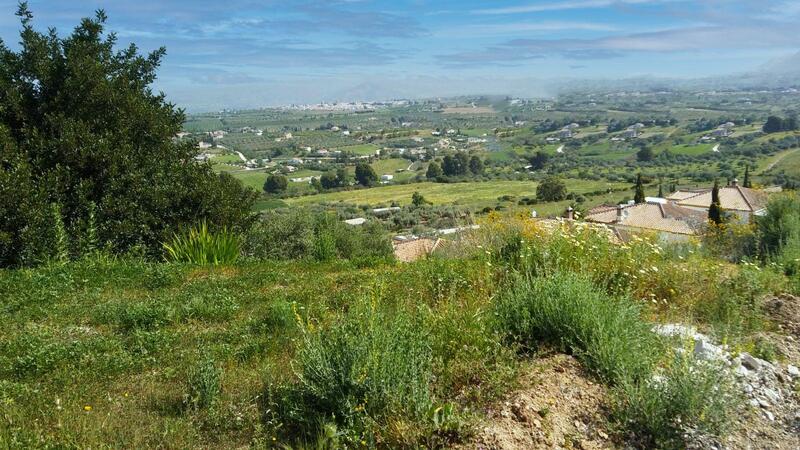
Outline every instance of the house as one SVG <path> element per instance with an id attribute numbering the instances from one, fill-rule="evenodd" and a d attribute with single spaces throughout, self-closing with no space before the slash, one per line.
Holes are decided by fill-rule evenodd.
<path id="1" fill-rule="evenodd" d="M 442 239 L 422 238 L 412 238 L 408 239 L 401 239 L 395 238 L 392 243 L 393 248 L 396 259 L 401 262 L 411 262 L 430 256 L 439 246 Z"/>
<path id="2" fill-rule="evenodd" d="M 551 143 L 559 142 L 560 140 L 559 138 L 553 137 L 547 137 L 546 140 L 546 142 Z"/>
<path id="3" fill-rule="evenodd" d="M 381 176 L 381 181 L 383 182 L 387 182 L 392 181 L 394 176 L 389 174 L 385 174 Z"/>
<path id="4" fill-rule="evenodd" d="M 669 242 L 681 242 L 687 240 L 698 232 L 707 219 L 706 214 L 702 212 L 682 207 L 662 199 L 650 199 L 651 201 L 639 204 L 627 204 L 598 206 L 589 210 L 584 217 L 587 222 L 603 224 L 613 228 L 623 241 L 628 235 L 646 232 L 656 233 L 660 239 Z"/>
<path id="5" fill-rule="evenodd" d="M 565 126 L 559 133 L 559 138 L 564 139 L 572 138 L 573 136 L 573 131 Z"/>
<path id="6" fill-rule="evenodd" d="M 179 132 L 176 134 L 176 138 L 181 139 L 190 135 L 190 133 L 186 132 Z"/>
<path id="7" fill-rule="evenodd" d="M 735 125 L 733 122 L 727 122 L 717 127 L 713 132 L 712 130 L 712 135 L 716 137 L 730 137 L 733 133 L 733 129 Z"/>
<path id="8" fill-rule="evenodd" d="M 640 133 L 640 129 L 644 128 L 644 124 L 640 123 L 636 123 L 636 124 L 630 126 L 624 131 L 623 136 L 626 138 L 638 138 Z"/>
<path id="9" fill-rule="evenodd" d="M 344 130 L 343 132 L 342 130 L 342 135 L 346 136 L 350 136 L 350 131 L 348 130 Z"/>
<path id="10" fill-rule="evenodd" d="M 200 141 L 197 147 L 202 150 L 203 149 L 208 149 L 212 147 L 213 145 L 210 143 L 202 141 Z"/>
<path id="11" fill-rule="evenodd" d="M 340 131 L 340 127 L 336 126 L 334 126 L 329 129 L 334 132 L 338 132 Z"/>
<path id="12" fill-rule="evenodd" d="M 743 187 L 738 184 L 738 180 L 734 180 L 729 186 L 719 188 L 720 206 L 727 212 L 736 215 L 739 223 L 749 223 L 752 217 L 765 214 L 768 194 L 762 191 Z M 712 188 L 691 190 L 679 190 L 669 195 L 667 200 L 681 207 L 691 209 L 706 214 L 711 203 Z"/>

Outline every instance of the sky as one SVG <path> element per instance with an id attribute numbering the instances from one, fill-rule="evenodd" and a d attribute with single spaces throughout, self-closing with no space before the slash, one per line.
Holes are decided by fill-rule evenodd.
<path id="1" fill-rule="evenodd" d="M 334 0 L 322 1 L 220 0 L 29 0 L 36 28 L 56 27 L 65 36 L 82 19 L 102 7 L 108 16 L 108 29 L 117 32 L 121 46 L 134 41 L 144 52 L 164 46 L 167 50 L 155 87 L 165 92 L 170 100 L 190 111 L 261 107 L 295 103 L 446 96 L 468 94 L 548 95 L 548 85 L 573 79 L 620 79 L 638 77 L 696 78 L 754 71 L 768 62 L 800 51 L 800 0 L 439 0 Z M 18 41 L 17 0 L 0 0 L 0 39 L 13 49 Z"/>

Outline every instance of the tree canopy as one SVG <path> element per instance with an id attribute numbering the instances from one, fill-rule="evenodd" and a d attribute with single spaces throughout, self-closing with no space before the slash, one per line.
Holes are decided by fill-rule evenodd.
<path id="1" fill-rule="evenodd" d="M 39 225 L 35 217 L 56 204 L 60 217 L 51 219 L 63 222 L 73 242 L 78 240 L 92 210 L 98 239 L 105 247 L 121 252 L 138 246 L 153 255 L 160 253 L 162 242 L 180 227 L 203 220 L 212 226 L 245 227 L 252 217 L 250 210 L 257 194 L 228 175 L 216 175 L 208 164 L 195 161 L 196 151 L 192 143 L 179 143 L 173 138 L 182 128 L 185 113 L 150 88 L 166 49 L 162 48 L 143 56 L 134 44 L 117 51 L 116 35 L 105 31 L 106 14 L 99 10 L 94 18 L 84 18 L 69 36 L 60 37 L 53 28 L 45 34 L 34 30 L 33 15 L 24 1 L 16 14 L 21 20 L 20 49 L 14 52 L 0 41 L 0 129 L 0 145 L 3 149 L 3 163 L 0 167 L 0 186 L 10 186 L 3 196 L 3 203 L 23 205 L 30 210 L 0 216 L 2 266 L 48 259 L 48 252 L 23 235 Z"/>
<path id="2" fill-rule="evenodd" d="M 553 201 L 560 201 L 565 199 L 567 195 L 567 189 L 565 183 L 560 178 L 553 176 L 549 176 L 542 181 L 537 188 L 536 195 L 537 193 L 537 199 L 548 202 Z"/>

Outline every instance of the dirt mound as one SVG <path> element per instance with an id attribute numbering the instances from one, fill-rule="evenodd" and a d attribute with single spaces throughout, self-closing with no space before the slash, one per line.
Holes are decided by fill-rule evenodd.
<path id="1" fill-rule="evenodd" d="M 606 394 L 605 387 L 591 380 L 573 356 L 555 355 L 534 361 L 529 368 L 524 370 L 520 384 L 523 388 L 513 393 L 493 411 L 489 412 L 487 420 L 470 444 L 462 448 L 493 449 L 555 449 L 559 448 L 598 449 L 613 447 L 605 430 L 606 416 L 604 409 Z"/>
<path id="2" fill-rule="evenodd" d="M 782 331 L 789 333 L 800 338 L 800 298 L 786 294 L 778 296 L 767 299 L 764 304 L 764 308 L 768 312 L 770 316 L 778 325 Z"/>

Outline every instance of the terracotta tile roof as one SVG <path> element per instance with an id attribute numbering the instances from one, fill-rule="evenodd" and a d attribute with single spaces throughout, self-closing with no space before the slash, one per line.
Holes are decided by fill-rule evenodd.
<path id="1" fill-rule="evenodd" d="M 403 241 L 394 241 L 393 244 L 394 253 L 397 260 L 403 262 L 411 262 L 429 255 L 439 246 L 440 239 L 420 238 L 418 239 Z"/>
<path id="2" fill-rule="evenodd" d="M 768 194 L 760 191 L 739 186 L 728 186 L 719 188 L 720 204 L 723 209 L 727 210 L 749 212 L 755 212 L 761 210 L 766 206 L 768 198 Z M 679 191 L 670 195 L 667 199 L 676 201 L 677 205 L 682 206 L 699 207 L 708 208 L 711 203 L 711 189 L 703 189 L 699 190 Z"/>
<path id="3" fill-rule="evenodd" d="M 618 206 L 606 206 L 594 208 L 587 213 L 585 217 L 587 221 L 641 229 L 689 235 L 696 234 L 697 227 L 706 221 L 704 213 L 669 203 L 644 203 L 632 205 L 625 205 L 622 210 L 623 214 L 621 219 L 618 215 Z"/>

